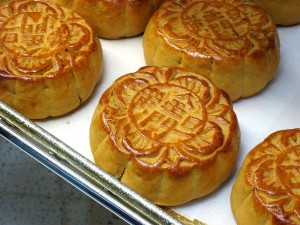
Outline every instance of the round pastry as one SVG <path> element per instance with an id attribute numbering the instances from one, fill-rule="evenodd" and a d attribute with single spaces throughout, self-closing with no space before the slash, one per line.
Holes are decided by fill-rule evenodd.
<path id="1" fill-rule="evenodd" d="M 143 33 L 148 22 L 148 21 L 154 12 L 159 6 L 162 0 L 52 0 L 64 6 L 72 9 L 79 13 L 90 22 L 99 36 L 103 38 L 111 39 L 115 39 L 125 37 L 129 37 L 137 35 Z"/>
<path id="2" fill-rule="evenodd" d="M 55 4 L 43 1 L 29 0 L 22 0 L 9 3 L 0 7 L 0 100 L 11 106 L 30 119 L 40 119 L 48 117 L 58 116 L 69 112 L 77 107 L 89 97 L 93 90 L 96 84 L 100 79 L 102 71 L 102 50 L 99 40 L 93 30 L 83 18 L 74 12 Z"/>
<path id="3" fill-rule="evenodd" d="M 237 224 L 258 225 L 300 225 L 300 129 L 292 129 L 278 131 L 267 137 L 263 142 L 258 145 L 247 155 L 239 172 L 231 193 L 231 206 L 237 222 Z"/>
<path id="4" fill-rule="evenodd" d="M 238 121 L 232 108 L 232 104 L 227 94 L 218 88 L 206 77 L 180 68 L 156 67 L 143 67 L 136 72 L 125 75 L 116 80 L 106 91 L 102 96 L 95 110 L 90 129 L 90 143 L 95 162 L 99 167 L 111 174 L 129 187 L 156 204 L 169 206 L 182 204 L 196 198 L 204 196 L 215 190 L 230 174 L 235 165 L 240 141 Z"/>
<path id="5" fill-rule="evenodd" d="M 300 23 L 300 4 L 299 0 L 288 0 L 283 2 L 280 0 L 271 0 L 273 1 L 267 0 L 252 0 L 255 4 L 261 7 L 270 15 L 273 20 L 275 24 L 282 25 L 291 25 L 295 24 Z"/>
<path id="6" fill-rule="evenodd" d="M 280 57 L 279 44 L 279 39 L 276 27 L 269 16 L 259 7 L 254 6 L 241 0 L 218 0 L 214 1 L 208 0 L 165 0 L 154 14 L 150 20 L 145 31 L 143 39 L 144 54 L 147 65 L 162 66 L 177 66 L 194 72 L 198 72 L 211 78 L 216 85 L 228 93 L 232 100 L 253 95 L 263 89 L 276 73 L 278 66 Z"/>

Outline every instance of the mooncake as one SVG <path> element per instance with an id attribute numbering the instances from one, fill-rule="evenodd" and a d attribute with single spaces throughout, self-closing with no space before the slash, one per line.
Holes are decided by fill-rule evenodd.
<path id="1" fill-rule="evenodd" d="M 225 181 L 235 166 L 239 150 L 240 138 L 239 125 L 230 100 L 227 94 L 218 88 L 205 76 L 187 71 L 181 68 L 163 67 L 142 67 L 137 72 L 126 74 L 117 79 L 104 93 L 95 109 L 90 128 L 90 143 L 95 162 L 98 166 L 155 204 L 168 206 L 179 205 L 211 193 Z"/>
<path id="2" fill-rule="evenodd" d="M 146 28 L 143 38 L 143 42 L 144 54 L 147 65 L 152 66 L 174 66 L 179 67 L 208 76 L 217 86 L 227 92 L 233 101 L 243 97 L 247 97 L 255 94 L 262 90 L 275 75 L 277 71 L 280 59 L 280 48 L 278 32 L 276 27 L 269 15 L 261 8 L 243 0 L 165 0 L 151 18 Z"/>
<path id="3" fill-rule="evenodd" d="M 91 94 L 95 86 L 99 82 L 102 72 L 102 52 L 101 45 L 91 26 L 77 13 L 53 3 L 42 1 L 22 0 L 5 4 L 0 7 L 0 100 L 7 104 L 30 119 L 40 119 L 58 116 L 65 114 L 73 110 L 83 103 Z"/>
<path id="4" fill-rule="evenodd" d="M 99 37 L 110 39 L 115 39 L 135 36 L 140 34 L 144 32 L 146 26 L 150 18 L 154 12 L 159 6 L 162 0 L 51 0 L 80 13 L 83 17 L 87 19 L 94 28 Z"/>
<path id="5" fill-rule="evenodd" d="M 250 152 L 246 157 L 239 172 L 231 192 L 231 206 L 238 225 L 296 225 L 300 224 L 300 129 L 292 129 L 290 130 L 281 130 L 273 133 L 255 147 Z"/>

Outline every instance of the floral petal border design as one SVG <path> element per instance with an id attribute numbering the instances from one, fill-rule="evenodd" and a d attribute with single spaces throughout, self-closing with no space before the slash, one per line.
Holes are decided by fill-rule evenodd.
<path id="1" fill-rule="evenodd" d="M 279 131 L 274 133 L 265 139 L 263 143 L 254 148 L 249 154 L 251 161 L 246 168 L 246 173 L 247 181 L 253 188 L 254 196 L 255 200 L 274 216 L 275 219 L 285 224 L 300 224 L 300 163 L 300 129 L 291 129 L 293 130 Z"/>
<path id="2" fill-rule="evenodd" d="M 179 167 L 184 162 L 185 167 L 193 167 L 196 165 L 204 165 L 215 158 L 221 152 L 226 148 L 231 141 L 232 131 L 237 122 L 236 117 L 232 109 L 231 103 L 221 90 L 217 89 L 206 77 L 177 68 L 159 67 L 143 67 L 135 73 L 125 75 L 116 80 L 112 86 L 103 94 L 99 104 L 104 105 L 100 120 L 109 134 L 116 148 L 120 151 L 131 156 L 135 161 L 144 166 L 165 168 L 169 169 Z M 143 116 L 143 113 L 137 114 L 130 113 L 135 106 L 141 108 L 142 104 L 132 104 L 133 99 L 145 90 L 158 85 L 162 87 L 166 87 L 176 91 L 179 90 L 179 95 L 183 91 L 197 97 L 197 99 L 203 108 L 203 122 L 197 124 L 197 131 L 187 139 L 183 139 L 177 142 L 169 142 L 151 135 L 151 131 L 144 133 L 134 117 L 138 115 Z M 147 103 L 149 110 L 156 104 L 163 104 L 166 99 L 161 99 L 154 104 L 151 103 L 151 99 L 143 98 L 142 101 Z M 160 119 L 168 116 L 159 117 L 160 113 L 158 111 L 157 122 L 157 127 L 162 126 Z M 187 104 L 182 112 L 194 104 Z M 173 125 L 172 132 L 177 132 Z M 172 96 L 177 99 L 178 93 Z M 193 123 L 197 121 L 193 119 L 189 122 Z M 188 124 L 191 127 L 195 124 Z M 194 96 L 192 101 L 196 101 Z"/>

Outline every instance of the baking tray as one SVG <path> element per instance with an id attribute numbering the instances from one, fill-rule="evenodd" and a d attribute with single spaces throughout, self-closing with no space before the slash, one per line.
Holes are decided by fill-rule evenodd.
<path id="1" fill-rule="evenodd" d="M 182 224 L 163 209 L 153 204 L 122 184 L 116 179 L 100 169 L 93 163 L 48 132 L 12 109 L 0 101 L 0 135 L 18 147 L 26 153 L 65 180 L 74 186 L 109 210 L 113 212 L 130 224 L 145 225 L 159 224 L 174 225 Z M 36 176 L 33 172 L 32 176 Z"/>
<path id="2" fill-rule="evenodd" d="M 230 208 L 230 192 L 238 170 L 247 153 L 255 146 L 271 133 L 278 130 L 300 127 L 300 118 L 298 115 L 300 108 L 300 90 L 299 86 L 300 82 L 300 25 L 293 26 L 278 27 L 281 47 L 281 59 L 279 68 L 275 77 L 263 91 L 254 96 L 236 101 L 233 105 L 239 121 L 241 132 L 241 141 L 240 152 L 236 168 L 232 175 L 213 193 L 203 198 L 195 200 L 179 207 L 172 207 L 175 211 L 188 217 L 195 218 L 209 225 L 222 225 L 226 224 L 231 225 L 236 224 Z M 53 118 L 34 122 L 71 148 L 77 151 L 79 159 L 94 162 L 89 143 L 89 127 L 94 110 L 103 92 L 111 85 L 114 80 L 122 75 L 136 71 L 141 67 L 146 65 L 144 60 L 142 42 L 142 36 L 132 38 L 128 38 L 119 40 L 100 40 L 103 48 L 104 65 L 104 69 L 101 81 L 97 86 L 89 100 L 72 112 L 64 116 L 57 118 Z"/>

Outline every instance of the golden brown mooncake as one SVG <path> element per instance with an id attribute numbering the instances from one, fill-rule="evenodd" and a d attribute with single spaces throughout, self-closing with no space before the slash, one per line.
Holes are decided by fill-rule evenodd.
<path id="1" fill-rule="evenodd" d="M 69 112 L 77 107 L 89 97 L 97 83 L 100 79 L 102 71 L 102 51 L 100 43 L 92 28 L 81 16 L 74 12 L 55 4 L 43 1 L 22 0 L 5 4 L 0 7 L 0 100 L 12 107 L 30 119 L 39 119 L 50 117 L 59 116 Z"/>
<path id="2" fill-rule="evenodd" d="M 154 12 L 159 6 L 162 0 L 50 0 L 56 2 L 64 6 L 72 9 L 80 13 L 83 17 L 87 19 L 94 28 L 98 35 L 103 38 L 111 39 L 115 39 L 125 37 L 131 37 L 143 33 L 148 22 L 148 21 Z"/>
<path id="3" fill-rule="evenodd" d="M 231 192 L 231 206 L 238 225 L 300 225 L 300 129 L 292 129 L 278 131 L 272 134 L 259 144 L 247 155 L 239 172 Z"/>
<path id="4" fill-rule="evenodd" d="M 253 2 L 264 9 L 271 17 L 275 24 L 282 25 L 291 25 L 295 24 L 300 23 L 300 4 L 299 0 L 285 0 L 284 2 L 280 0 L 253 0 Z"/>
<path id="5" fill-rule="evenodd" d="M 131 188 L 156 204 L 169 206 L 182 204 L 196 198 L 204 196 L 215 190 L 230 174 L 235 165 L 239 147 L 240 137 L 238 122 L 228 95 L 217 87 L 206 77 L 180 68 L 158 67 L 143 67 L 136 72 L 125 75 L 116 80 L 103 94 L 95 110 L 90 127 L 90 143 L 95 162 L 98 166 L 112 175 Z"/>
<path id="6" fill-rule="evenodd" d="M 269 16 L 259 7 L 254 6 L 247 2 L 242 0 L 165 0 L 154 14 L 150 20 L 146 28 L 143 39 L 144 54 L 147 65 L 162 66 L 177 66 L 194 72 L 198 72 L 207 76 L 220 88 L 227 92 L 233 101 L 242 97 L 248 97 L 262 90 L 273 77 L 276 73 L 280 58 L 279 39 L 276 27 Z"/>

